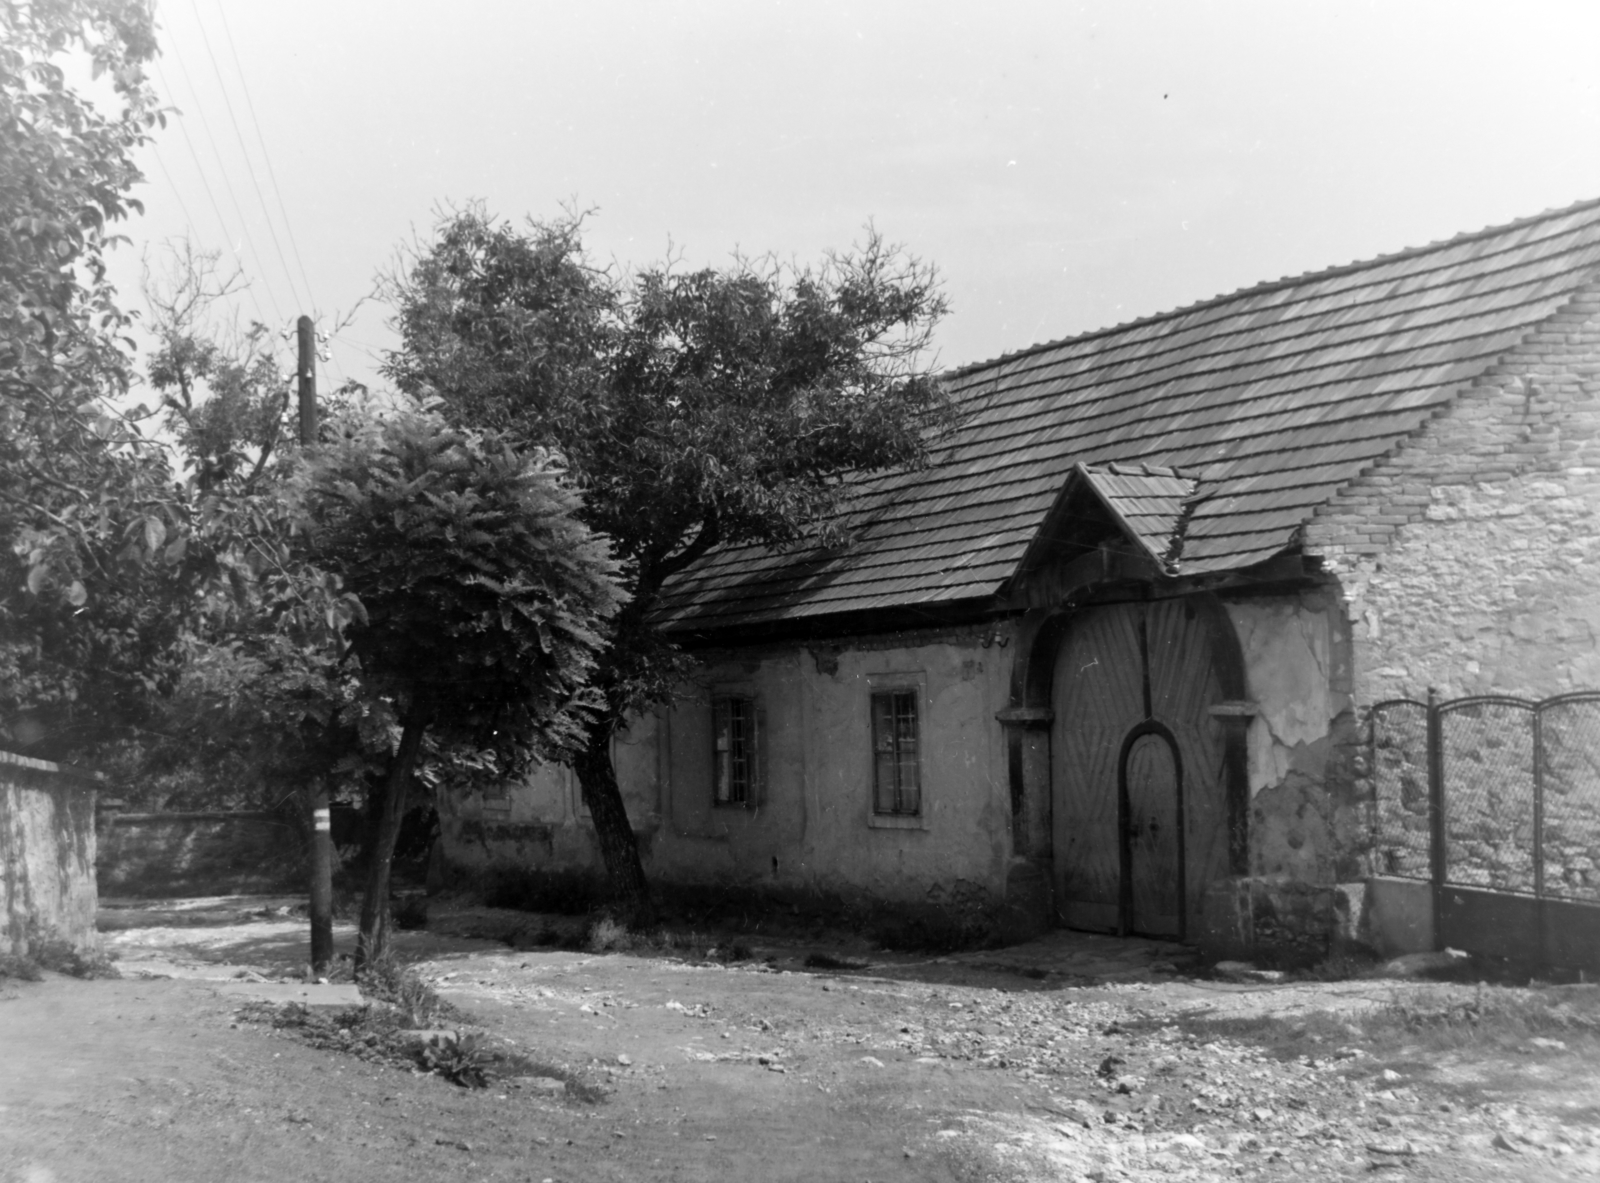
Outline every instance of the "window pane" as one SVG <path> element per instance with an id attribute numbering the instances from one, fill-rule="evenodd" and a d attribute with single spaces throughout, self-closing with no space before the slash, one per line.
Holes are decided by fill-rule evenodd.
<path id="1" fill-rule="evenodd" d="M 718 697 L 713 699 L 713 761 L 714 801 L 718 804 L 740 805 L 749 802 L 756 758 L 753 701 L 747 698 Z"/>
<path id="2" fill-rule="evenodd" d="M 874 811 L 887 814 L 917 814 L 920 810 L 920 792 L 917 741 L 917 693 L 913 691 L 895 691 L 871 695 L 872 739 L 874 755 Z"/>
<path id="3" fill-rule="evenodd" d="M 729 757 L 730 763 L 728 800 L 734 803 L 745 803 L 749 797 L 751 745 L 749 699 L 729 699 Z"/>

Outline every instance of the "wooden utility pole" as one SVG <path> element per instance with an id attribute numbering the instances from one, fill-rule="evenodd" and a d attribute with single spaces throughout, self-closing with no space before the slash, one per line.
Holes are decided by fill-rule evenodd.
<path id="1" fill-rule="evenodd" d="M 312 837 L 311 846 L 311 872 L 309 889 L 311 964 L 314 977 L 326 974 L 333 960 L 332 913 L 332 870 L 333 856 L 330 803 L 326 781 L 320 777 L 311 790 Z M 316 350 L 313 320 L 303 314 L 297 321 L 299 434 L 301 445 L 308 447 L 316 444 L 318 432 L 315 377 Z"/>

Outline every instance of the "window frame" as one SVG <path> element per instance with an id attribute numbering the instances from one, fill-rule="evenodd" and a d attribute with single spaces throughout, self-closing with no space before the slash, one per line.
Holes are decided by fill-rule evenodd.
<path id="1" fill-rule="evenodd" d="M 927 830 L 930 810 L 924 755 L 927 741 L 928 709 L 925 674 L 919 670 L 868 676 L 867 681 L 866 723 L 867 755 L 866 784 L 867 796 L 867 823 L 871 828 Z M 915 811 L 880 812 L 879 774 L 880 770 L 878 704 L 884 696 L 908 696 L 913 710 L 915 748 L 910 762 L 915 771 L 917 800 Z M 896 769 L 904 766 L 897 752 Z"/>
<path id="2" fill-rule="evenodd" d="M 755 695 L 746 689 L 714 690 L 711 696 L 710 754 L 711 764 L 711 782 L 710 803 L 714 810 L 752 810 L 758 807 L 762 775 L 762 729 L 760 723 L 761 712 Z M 722 708 L 736 703 L 743 705 L 744 723 L 744 775 L 743 796 L 735 799 L 731 794 L 725 799 L 720 795 L 725 775 L 720 730 Z M 733 741 L 732 718 L 730 714 L 730 745 Z M 734 757 L 730 749 L 729 756 L 730 767 Z"/>

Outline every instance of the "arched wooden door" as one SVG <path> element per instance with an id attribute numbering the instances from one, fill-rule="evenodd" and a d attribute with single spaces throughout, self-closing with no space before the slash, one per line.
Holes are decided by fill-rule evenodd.
<path id="1" fill-rule="evenodd" d="M 1052 751 L 1052 811 L 1055 897 L 1059 921 L 1070 927 L 1181 938 L 1198 929 L 1205 886 L 1228 872 L 1228 815 L 1224 779 L 1224 734 L 1209 708 L 1224 699 L 1217 669 L 1211 620 L 1186 599 L 1089 607 L 1074 620 L 1059 650 L 1054 681 Z"/>

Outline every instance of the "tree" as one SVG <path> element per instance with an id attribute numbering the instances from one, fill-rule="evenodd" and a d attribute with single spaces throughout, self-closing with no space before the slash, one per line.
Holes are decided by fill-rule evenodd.
<path id="1" fill-rule="evenodd" d="M 150 9 L 142 0 L 8 0 L 0 5 L 0 723 L 10 720 L 12 742 L 24 741 L 22 722 L 50 736 L 52 754 L 71 755 L 138 713 L 150 690 L 170 682 L 176 667 L 177 611 L 184 598 L 170 468 L 164 455 L 103 400 L 128 388 L 129 368 L 121 331 L 127 322 L 105 277 L 104 252 L 114 240 L 109 226 L 139 206 L 127 194 L 140 177 L 130 155 L 160 119 L 141 67 L 156 52 Z M 106 114 L 69 85 L 63 60 L 86 57 L 93 75 L 108 82 L 112 109 Z"/>
<path id="2" fill-rule="evenodd" d="M 409 393 L 437 393 L 451 421 L 504 429 L 522 444 L 554 447 L 567 459 L 584 495 L 583 519 L 613 539 L 631 599 L 612 623 L 595 679 L 606 701 L 572 760 L 592 817 L 614 895 L 624 908 L 648 913 L 648 888 L 610 759 L 610 738 L 632 715 L 669 700 L 690 666 L 651 619 L 666 581 L 720 544 L 833 545 L 843 541 L 839 510 L 855 476 L 919 464 L 953 413 L 931 370 L 928 344 L 945 306 L 933 271 L 871 233 L 862 246 L 812 269 L 740 259 L 722 270 L 652 267 L 625 281 L 586 260 L 578 217 L 519 230 L 474 207 L 443 218 L 436 235 L 391 283 L 403 345 L 387 359 L 386 374 Z"/>
<path id="3" fill-rule="evenodd" d="M 560 756 L 581 742 L 588 714 L 598 705 L 586 685 L 601 643 L 598 628 L 619 604 L 614 565 L 604 542 L 574 518 L 579 498 L 566 486 L 558 459 L 544 449 L 515 450 L 497 435 L 450 428 L 435 414 L 413 409 L 381 418 L 347 417 L 313 455 L 302 481 L 299 554 L 305 562 L 336 575 L 361 604 L 361 614 L 346 627 L 349 651 L 370 694 L 392 702 L 403 730 L 382 797 L 377 846 L 369 867 L 357 955 L 358 968 L 381 955 L 387 944 L 390 866 L 410 780 L 428 733 L 496 752 L 501 770 L 513 774 L 533 759 Z"/>

